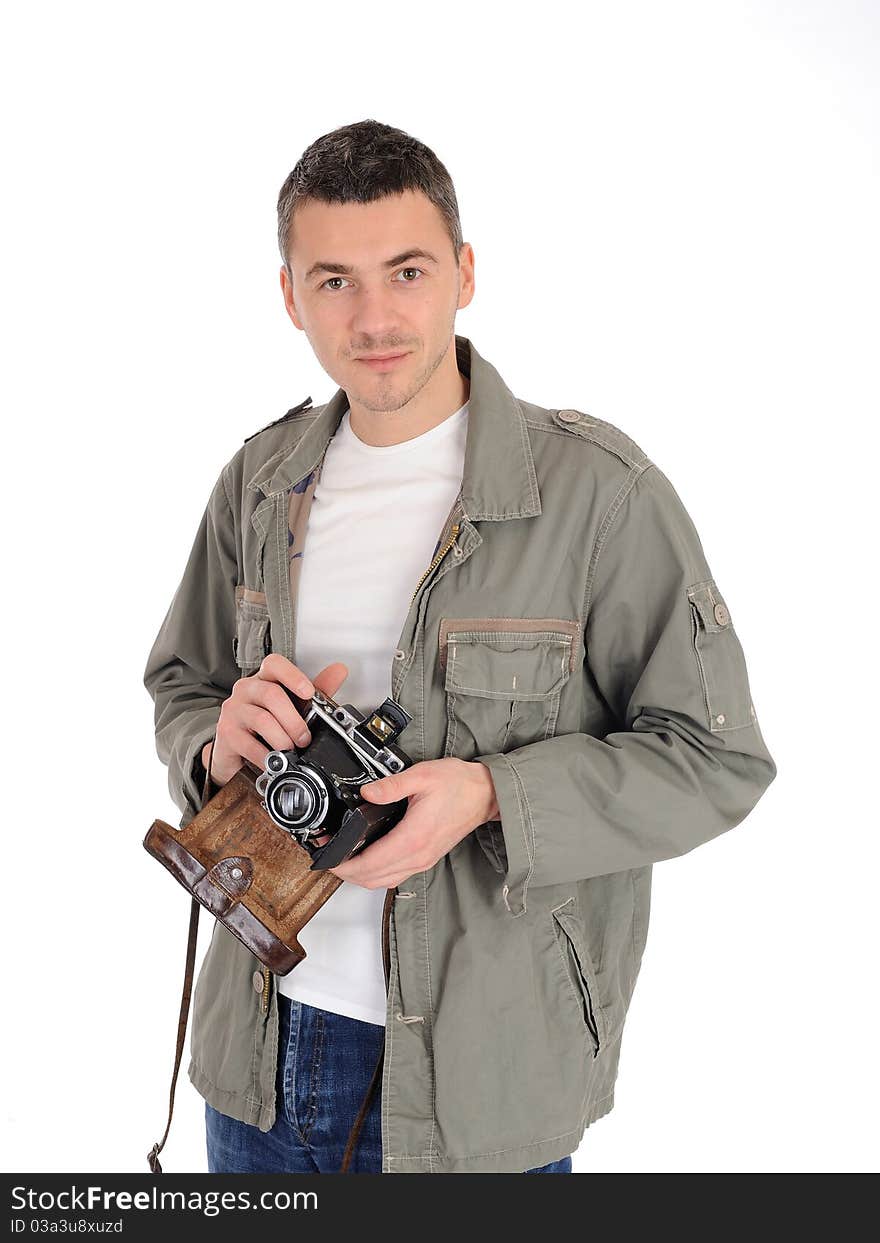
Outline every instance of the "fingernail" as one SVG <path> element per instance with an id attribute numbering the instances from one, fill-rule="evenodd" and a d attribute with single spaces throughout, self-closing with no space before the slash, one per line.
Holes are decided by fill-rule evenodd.
<path id="1" fill-rule="evenodd" d="M 311 739 L 311 735 L 307 732 L 297 737 L 296 742 L 298 746 L 303 747 L 309 743 Z"/>

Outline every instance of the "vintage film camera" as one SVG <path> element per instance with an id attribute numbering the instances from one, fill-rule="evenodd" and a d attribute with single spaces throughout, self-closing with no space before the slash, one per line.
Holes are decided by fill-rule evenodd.
<path id="1" fill-rule="evenodd" d="M 391 697 L 366 716 L 350 704 L 340 704 L 316 688 L 312 699 L 304 700 L 286 690 L 311 731 L 311 741 L 303 748 L 270 751 L 265 760 L 264 771 L 256 778 L 255 787 L 271 820 L 304 847 L 312 857 L 311 871 L 331 869 L 367 846 L 399 822 L 406 811 L 407 799 L 383 805 L 366 802 L 360 795 L 361 784 L 400 772 L 414 762 L 395 742 L 413 717 Z M 330 840 L 317 844 L 327 834 Z"/>

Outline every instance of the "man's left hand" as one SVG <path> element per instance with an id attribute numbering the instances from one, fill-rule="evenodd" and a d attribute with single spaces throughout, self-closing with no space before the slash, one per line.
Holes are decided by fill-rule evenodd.
<path id="1" fill-rule="evenodd" d="M 370 889 L 394 887 L 412 875 L 432 867 L 477 826 L 500 815 L 490 770 L 484 764 L 449 757 L 416 763 L 401 772 L 366 783 L 360 787 L 361 797 L 372 803 L 389 803 L 408 798 L 407 810 L 402 819 L 382 837 L 336 867 L 328 870 L 338 877 Z"/>

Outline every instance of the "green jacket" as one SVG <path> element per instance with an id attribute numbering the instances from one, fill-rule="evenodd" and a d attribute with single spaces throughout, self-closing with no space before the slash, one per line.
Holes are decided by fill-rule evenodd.
<path id="1" fill-rule="evenodd" d="M 777 774 L 754 712 L 743 650 L 693 524 L 668 478 L 621 429 L 575 410 L 546 408 L 517 398 L 466 337 L 455 336 L 459 369 L 470 377 L 470 413 L 461 491 L 413 598 L 391 666 L 391 692 L 413 716 L 400 741 L 415 761 L 450 755 L 487 764 L 495 782 L 501 819 L 481 825 L 434 866 L 395 889 L 386 926 L 390 963 L 382 1095 L 383 1173 L 522 1172 L 575 1152 L 587 1126 L 612 1109 L 624 1023 L 645 948 L 653 863 L 683 854 L 740 823 Z M 301 408 L 249 438 L 223 468 L 213 488 L 183 575 L 149 656 L 143 680 L 155 702 L 156 745 L 184 826 L 201 806 L 205 776 L 199 755 L 237 678 L 254 672 L 269 650 L 296 661 L 297 574 L 311 500 L 326 448 L 348 403 L 340 388 L 325 406 Z M 189 1079 L 214 1108 L 267 1131 L 274 1123 L 278 1020 L 276 978 L 216 920 L 194 993 Z"/>

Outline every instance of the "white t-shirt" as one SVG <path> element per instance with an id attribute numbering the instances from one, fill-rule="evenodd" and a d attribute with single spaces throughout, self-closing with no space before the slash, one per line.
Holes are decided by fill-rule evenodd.
<path id="1" fill-rule="evenodd" d="M 368 446 L 352 432 L 348 409 L 329 443 L 309 514 L 298 592 L 295 663 L 311 678 L 335 661 L 344 661 L 350 672 L 333 697 L 362 711 L 372 710 L 390 695 L 393 661 L 415 586 L 429 564 L 462 480 L 469 402 L 434 428 L 404 442 L 388 446 Z M 280 992 L 310 1005 L 385 1026 L 386 996 L 381 939 L 381 917 L 387 891 L 344 881 L 298 935 L 307 957 L 277 982 Z"/>

